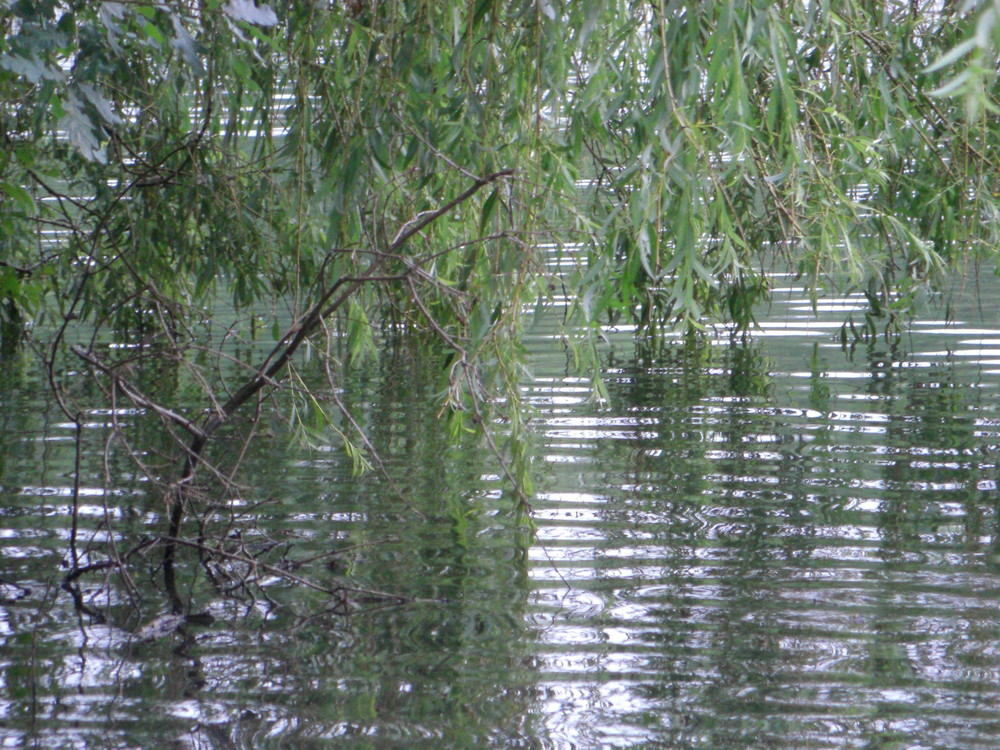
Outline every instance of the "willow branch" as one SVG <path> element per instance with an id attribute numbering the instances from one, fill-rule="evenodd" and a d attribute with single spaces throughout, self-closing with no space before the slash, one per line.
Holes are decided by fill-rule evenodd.
<path id="1" fill-rule="evenodd" d="M 254 376 L 231 396 L 221 409 L 202 429 L 202 435 L 197 436 L 191 447 L 191 455 L 197 458 L 209 437 L 228 420 L 235 411 L 266 385 L 272 382 L 277 373 L 282 370 L 308 336 L 316 330 L 322 320 L 328 318 L 339 309 L 366 283 L 378 277 L 376 273 L 387 259 L 395 257 L 408 240 L 432 223 L 466 201 L 485 186 L 501 178 L 513 174 L 509 168 L 479 179 L 458 196 L 439 208 L 422 214 L 401 227 L 387 249 L 375 257 L 361 276 L 342 278 L 333 283 L 305 315 L 291 327 L 269 354 Z M 195 468 L 190 459 L 183 473 L 188 474 Z"/>
<path id="2" fill-rule="evenodd" d="M 112 368 L 105 364 L 92 353 L 77 345 L 73 345 L 69 348 L 76 355 L 110 377 L 113 381 L 129 398 L 136 405 L 151 410 L 165 419 L 178 425 L 187 431 L 196 438 L 206 438 L 204 431 L 195 423 L 170 409 L 158 404 L 147 397 Z"/>
<path id="3" fill-rule="evenodd" d="M 194 436 L 187 449 L 181 474 L 170 502 L 169 532 L 164 538 L 165 544 L 163 563 L 165 587 L 175 613 L 181 613 L 183 606 L 176 584 L 174 566 L 176 547 L 180 542 L 180 530 L 184 515 L 186 485 L 190 483 L 201 460 L 201 455 L 209 439 L 238 409 L 262 390 L 266 385 L 273 384 L 278 373 L 283 370 L 304 341 L 330 316 L 342 307 L 364 284 L 381 276 L 381 267 L 390 259 L 396 258 L 406 242 L 431 224 L 469 199 L 485 186 L 512 174 L 514 170 L 506 169 L 475 180 L 465 191 L 437 209 L 424 212 L 400 227 L 387 248 L 372 259 L 361 276 L 339 278 L 323 293 L 306 314 L 289 329 L 267 356 L 251 378 L 231 396 Z"/>

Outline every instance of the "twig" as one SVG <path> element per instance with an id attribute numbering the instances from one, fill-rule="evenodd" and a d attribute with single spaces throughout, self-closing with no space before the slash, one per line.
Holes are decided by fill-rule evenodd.
<path id="1" fill-rule="evenodd" d="M 235 553 L 231 553 L 217 548 L 208 546 L 203 543 L 176 537 L 163 536 L 159 539 L 169 545 L 177 545 L 189 547 L 213 555 L 218 555 L 230 560 L 248 565 L 253 568 L 262 570 L 314 590 L 333 596 L 340 596 L 347 592 L 394 600 L 402 604 L 414 601 L 412 598 L 384 592 L 341 586 L 331 588 L 321 585 L 276 566 L 264 563 L 252 557 Z"/>
<path id="2" fill-rule="evenodd" d="M 205 433 L 197 424 L 168 408 L 162 406 L 149 399 L 111 367 L 103 363 L 92 353 L 75 344 L 70 346 L 70 350 L 79 357 L 111 377 L 117 386 L 137 405 L 151 410 L 186 430 L 197 439 L 206 437 Z"/>

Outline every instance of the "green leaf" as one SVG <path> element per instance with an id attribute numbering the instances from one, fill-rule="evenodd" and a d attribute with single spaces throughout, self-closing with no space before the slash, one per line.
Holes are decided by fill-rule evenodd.
<path id="1" fill-rule="evenodd" d="M 172 14 L 174 34 L 171 45 L 180 52 L 181 56 L 192 72 L 199 76 L 205 75 L 206 72 L 201 60 L 202 49 L 187 31 L 179 15 Z"/>
<path id="2" fill-rule="evenodd" d="M 98 132 L 94 122 L 82 112 L 81 103 L 71 91 L 64 103 L 67 114 L 60 120 L 60 127 L 64 130 L 69 141 L 80 153 L 86 160 L 102 163 L 107 163 L 107 156 L 96 134 Z"/>
<path id="3" fill-rule="evenodd" d="M 278 24 L 278 19 L 273 9 L 268 4 L 256 6 L 252 0 L 229 0 L 222 10 L 234 20 L 262 26 L 272 26 Z"/>
<path id="4" fill-rule="evenodd" d="M 972 71 L 966 70 L 947 81 L 939 87 L 929 92 L 930 96 L 941 98 L 949 96 L 963 89 L 972 79 Z"/>
<path id="5" fill-rule="evenodd" d="M 495 188 L 484 202 L 481 213 L 479 229 L 480 233 L 484 233 L 487 225 L 496 209 L 499 188 Z"/>
<path id="6" fill-rule="evenodd" d="M 977 42 L 973 37 L 958 44 L 922 71 L 925 73 L 931 73 L 946 67 L 952 64 L 969 53 L 971 51 L 977 48 Z"/>
<path id="7" fill-rule="evenodd" d="M 34 199 L 28 191 L 21 186 L 8 182 L 2 182 L 2 189 L 16 202 L 22 206 L 27 213 L 34 214 L 36 207 Z"/>
<path id="8" fill-rule="evenodd" d="M 37 84 L 44 80 L 59 82 L 65 81 L 66 77 L 61 70 L 40 61 L 34 56 L 26 57 L 15 55 L 2 55 L 0 59 L 0 67 L 28 79 L 32 84 Z"/>
<path id="9" fill-rule="evenodd" d="M 472 27 L 475 28 L 479 25 L 482 19 L 487 13 L 492 11 L 495 0 L 478 0 L 472 18 Z"/>

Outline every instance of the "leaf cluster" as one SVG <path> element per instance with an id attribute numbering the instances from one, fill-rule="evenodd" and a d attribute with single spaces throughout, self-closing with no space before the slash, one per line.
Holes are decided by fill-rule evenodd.
<path id="1" fill-rule="evenodd" d="M 519 415 L 524 356 L 518 341 L 526 312 L 570 304 L 566 320 L 596 333 L 605 322 L 626 321 L 649 333 L 678 325 L 695 330 L 718 320 L 745 332 L 768 293 L 772 269 L 792 270 L 817 294 L 830 287 L 866 295 L 873 319 L 903 321 L 951 270 L 997 255 L 997 140 L 993 74 L 976 77 L 979 107 L 973 119 L 951 66 L 970 59 L 985 70 L 996 26 L 994 11 L 923 3 L 831 2 L 563 0 L 445 2 L 386 0 L 268 4 L 239 0 L 132 0 L 124 2 L 19 0 L 0 19 L 0 316 L 5 324 L 54 321 L 59 331 L 50 348 L 53 364 L 71 326 L 91 332 L 133 333 L 196 368 L 187 344 L 227 307 L 296 350 L 303 331 L 332 333 L 349 359 L 370 355 L 382 330 L 422 331 L 447 350 L 441 391 L 457 433 L 491 421 L 491 402 Z M 514 420 L 509 450 L 517 452 L 526 425 Z M 593 345 L 580 355 L 596 363 Z"/>

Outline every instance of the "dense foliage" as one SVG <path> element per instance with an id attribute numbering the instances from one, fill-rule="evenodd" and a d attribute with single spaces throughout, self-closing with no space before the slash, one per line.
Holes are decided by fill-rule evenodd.
<path id="1" fill-rule="evenodd" d="M 750 306 L 766 292 L 761 260 L 777 251 L 818 285 L 827 271 L 846 271 L 848 283 L 869 293 L 874 304 L 902 306 L 941 269 L 996 245 L 994 111 L 966 120 L 963 102 L 928 95 L 980 89 L 988 105 L 995 10 L 987 5 L 974 28 L 956 6 L 927 3 L 634 3 L 606 1 L 493 3 L 305 2 L 273 8 L 243 0 L 162 3 L 64 2 L 9 2 L 2 39 L 4 292 L 10 315 L 41 310 L 50 290 L 60 305 L 79 296 L 77 313 L 112 314 L 118 324 L 157 303 L 200 300 L 224 277 L 241 307 L 288 294 L 300 304 L 319 275 L 351 274 L 405 222 L 462 191 L 473 177 L 513 168 L 514 176 L 436 226 L 410 254 L 437 253 L 427 272 L 441 285 L 475 289 L 479 308 L 509 307 L 539 275 L 534 249 L 543 238 L 583 247 L 574 286 L 591 318 L 612 310 L 648 323 L 730 318 L 738 327 L 750 324 Z M 406 284 L 384 285 L 355 307 L 367 320 L 401 322 L 416 315 Z M 949 48 L 949 63 L 971 54 L 968 70 L 954 79 L 948 64 L 924 73 Z M 447 309 L 453 293 L 430 294 Z"/>
<path id="2" fill-rule="evenodd" d="M 52 323 L 57 334 L 39 344 L 67 414 L 80 414 L 55 377 L 66 357 L 95 369 L 122 393 L 195 441 L 192 456 L 243 402 L 273 385 L 302 342 L 319 331 L 338 334 L 343 358 L 371 353 L 380 330 L 427 330 L 448 351 L 443 392 L 457 432 L 481 422 L 493 396 L 504 394 L 509 416 L 518 414 L 519 332 L 525 312 L 570 298 L 575 326 L 627 320 L 648 331 L 725 322 L 737 330 L 753 328 L 753 307 L 767 297 L 769 269 L 792 268 L 818 292 L 831 286 L 867 294 L 874 319 L 899 320 L 949 272 L 997 255 L 997 126 L 993 56 L 996 14 L 992 5 L 919 2 L 631 2 L 624 0 L 480 0 L 464 3 L 359 0 L 255 4 L 250 0 L 17 1 L 4 3 L 0 39 L 0 289 L 7 340 L 28 321 Z M 218 396 L 199 343 L 222 293 L 230 297 L 248 332 L 273 331 L 275 350 L 231 400 Z M 143 393 L 126 375 L 143 358 L 177 361 L 217 407 L 208 422 L 195 424 Z M 95 353 L 93 344 L 108 330 L 140 337 L 142 345 L 123 356 Z M 524 451 L 515 415 L 508 451 Z"/>

